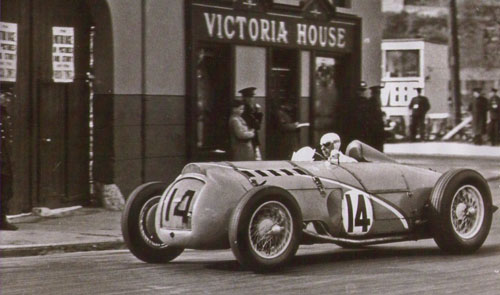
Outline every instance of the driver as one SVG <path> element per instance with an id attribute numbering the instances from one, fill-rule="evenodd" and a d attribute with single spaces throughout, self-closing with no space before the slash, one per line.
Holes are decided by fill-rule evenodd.
<path id="1" fill-rule="evenodd" d="M 358 161 L 355 159 L 345 155 L 340 151 L 341 141 L 339 135 L 335 133 L 325 133 L 321 138 L 320 143 L 322 154 L 328 159 L 330 163 L 353 163 Z"/>

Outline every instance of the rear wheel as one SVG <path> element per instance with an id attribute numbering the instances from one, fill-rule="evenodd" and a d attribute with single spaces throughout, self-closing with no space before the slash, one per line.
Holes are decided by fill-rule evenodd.
<path id="1" fill-rule="evenodd" d="M 248 196 L 242 199 L 234 211 L 229 230 L 229 237 L 231 248 L 236 257 L 241 264 L 257 272 L 262 272 L 274 270 L 286 264 L 296 253 L 300 241 L 302 220 L 299 208 L 292 196 L 275 194 L 274 188 L 270 188 Z"/>
<path id="2" fill-rule="evenodd" d="M 430 224 L 434 239 L 440 248 L 445 251 L 453 253 L 470 253 L 476 251 L 484 242 L 490 230 L 492 218 L 492 204 L 491 193 L 488 185 L 486 181 L 480 174 L 473 170 L 467 169 L 459 169 L 446 172 L 440 178 L 436 184 L 431 194 L 430 219 Z"/>
<path id="3" fill-rule="evenodd" d="M 123 212 L 121 221 L 122 233 L 125 243 L 134 256 L 145 262 L 152 263 L 163 263 L 171 261 L 182 253 L 184 249 L 171 247 L 163 244 L 156 233 L 155 226 L 156 211 L 162 194 L 166 188 L 166 184 L 159 182 L 149 182 L 138 187 L 130 194 Z"/>

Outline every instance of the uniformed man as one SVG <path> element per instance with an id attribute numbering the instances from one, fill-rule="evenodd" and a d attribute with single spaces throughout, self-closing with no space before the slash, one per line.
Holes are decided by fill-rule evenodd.
<path id="1" fill-rule="evenodd" d="M 490 123 L 489 138 L 490 136 L 491 145 L 495 146 L 499 143 L 500 131 L 500 98 L 497 94 L 497 89 L 492 87 L 490 96 L 489 107 Z"/>
<path id="2" fill-rule="evenodd" d="M 262 160 L 260 149 L 260 140 L 258 134 L 259 130 L 260 130 L 263 117 L 263 114 L 261 110 L 261 106 L 255 102 L 255 93 L 256 87 L 249 87 L 239 90 L 239 92 L 243 97 L 244 107 L 244 111 L 242 116 L 246 123 L 249 128 L 255 130 L 255 135 L 253 139 L 252 138 L 252 143 L 255 149 L 255 160 Z"/>
<path id="3" fill-rule="evenodd" d="M 370 125 L 370 145 L 380 151 L 383 151 L 383 146 L 385 141 L 384 124 L 383 113 L 381 109 L 380 98 L 382 86 L 380 85 L 370 86 L 371 93 L 369 99 L 369 113 L 367 114 Z"/>
<path id="4" fill-rule="evenodd" d="M 0 95 L 0 118 L 1 148 L 0 152 L 1 164 L 1 195 L 0 214 L 1 212 L 0 230 L 17 230 L 17 227 L 7 221 L 8 207 L 8 202 L 12 196 L 12 166 L 10 154 L 10 150 L 12 142 L 12 123 L 11 118 L 8 112 L 8 107 L 12 93 L 8 92 L 2 92 Z"/>
<path id="5" fill-rule="evenodd" d="M 357 136 L 355 136 L 357 139 L 369 145 L 373 144 L 371 141 L 370 127 L 370 123 L 369 121 L 370 115 L 369 115 L 371 107 L 370 106 L 370 101 L 367 93 L 368 91 L 367 82 L 361 81 L 357 90 L 356 96 L 357 104 L 357 111 L 355 115 L 357 127 Z"/>
<path id="6" fill-rule="evenodd" d="M 412 99 L 409 105 L 410 113 L 410 141 L 415 141 L 417 133 L 417 128 L 420 135 L 420 140 L 425 140 L 425 118 L 426 114 L 430 108 L 430 104 L 428 98 L 422 95 L 421 96 L 422 88 L 420 87 L 415 88 L 417 92 L 417 96 Z"/>
<path id="7" fill-rule="evenodd" d="M 474 88 L 472 92 L 473 96 L 473 100 L 469 106 L 469 110 L 472 114 L 472 125 L 474 136 L 473 140 L 474 144 L 478 145 L 482 144 L 482 137 L 486 132 L 486 120 L 488 105 L 488 100 L 483 96 L 481 94 L 482 88 Z"/>

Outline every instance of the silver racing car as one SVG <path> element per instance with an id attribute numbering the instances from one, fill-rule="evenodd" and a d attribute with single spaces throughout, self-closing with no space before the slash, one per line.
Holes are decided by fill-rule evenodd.
<path id="1" fill-rule="evenodd" d="M 136 188 L 128 198 L 122 219 L 122 230 L 125 243 L 134 255 L 145 262 L 158 263 L 171 261 L 182 253 L 184 249 L 231 249 L 238 261 L 244 266 L 256 271 L 266 271 L 278 269 L 291 260 L 300 244 L 331 243 L 347 247 L 432 238 L 443 251 L 455 253 L 472 253 L 481 246 L 489 233 L 493 212 L 497 209 L 492 204 L 492 196 L 486 180 L 476 171 L 469 169 L 454 169 L 443 174 L 430 170 L 399 164 L 394 160 L 359 141 L 354 141 L 347 147 L 346 156 L 356 159 L 357 163 L 342 163 L 328 160 L 316 161 L 269 161 L 192 163 L 185 166 L 179 176 L 170 184 L 159 182 L 146 183 Z"/>

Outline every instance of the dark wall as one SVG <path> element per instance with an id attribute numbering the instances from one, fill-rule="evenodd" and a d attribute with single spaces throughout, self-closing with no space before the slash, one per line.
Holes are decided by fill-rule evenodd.
<path id="1" fill-rule="evenodd" d="M 12 146 L 13 170 L 14 174 L 13 187 L 14 196 L 11 200 L 9 205 L 11 213 L 17 213 L 23 211 L 31 210 L 30 170 L 31 158 L 30 153 L 31 149 L 30 134 L 31 134 L 30 125 L 31 121 L 30 98 L 32 94 L 30 89 L 31 85 L 29 79 L 31 62 L 29 53 L 30 43 L 30 39 L 29 34 L 31 30 L 29 20 L 31 1 L 27 0 L 4 0 L 0 2 L 0 8 L 1 20 L 5 22 L 18 23 L 17 72 L 17 83 L 2 82 L 0 91 L 11 90 L 17 96 L 12 101 L 8 110 L 13 120 L 13 130 L 12 134 L 14 141 Z"/>
<path id="2" fill-rule="evenodd" d="M 143 97 L 139 95 L 97 95 L 95 99 L 95 154 L 94 177 L 96 181 L 106 184 L 114 183 L 118 186 L 125 197 L 137 186 L 146 181 L 161 181 L 170 182 L 175 178 L 186 163 L 185 120 L 185 98 L 181 96 L 147 95 Z M 142 113 L 141 100 L 145 99 L 145 114 Z M 142 147 L 143 140 L 145 148 L 143 156 Z M 141 116 L 144 116 L 144 128 L 142 127 L 143 121 Z M 141 179 L 143 172 L 145 179 Z"/>

